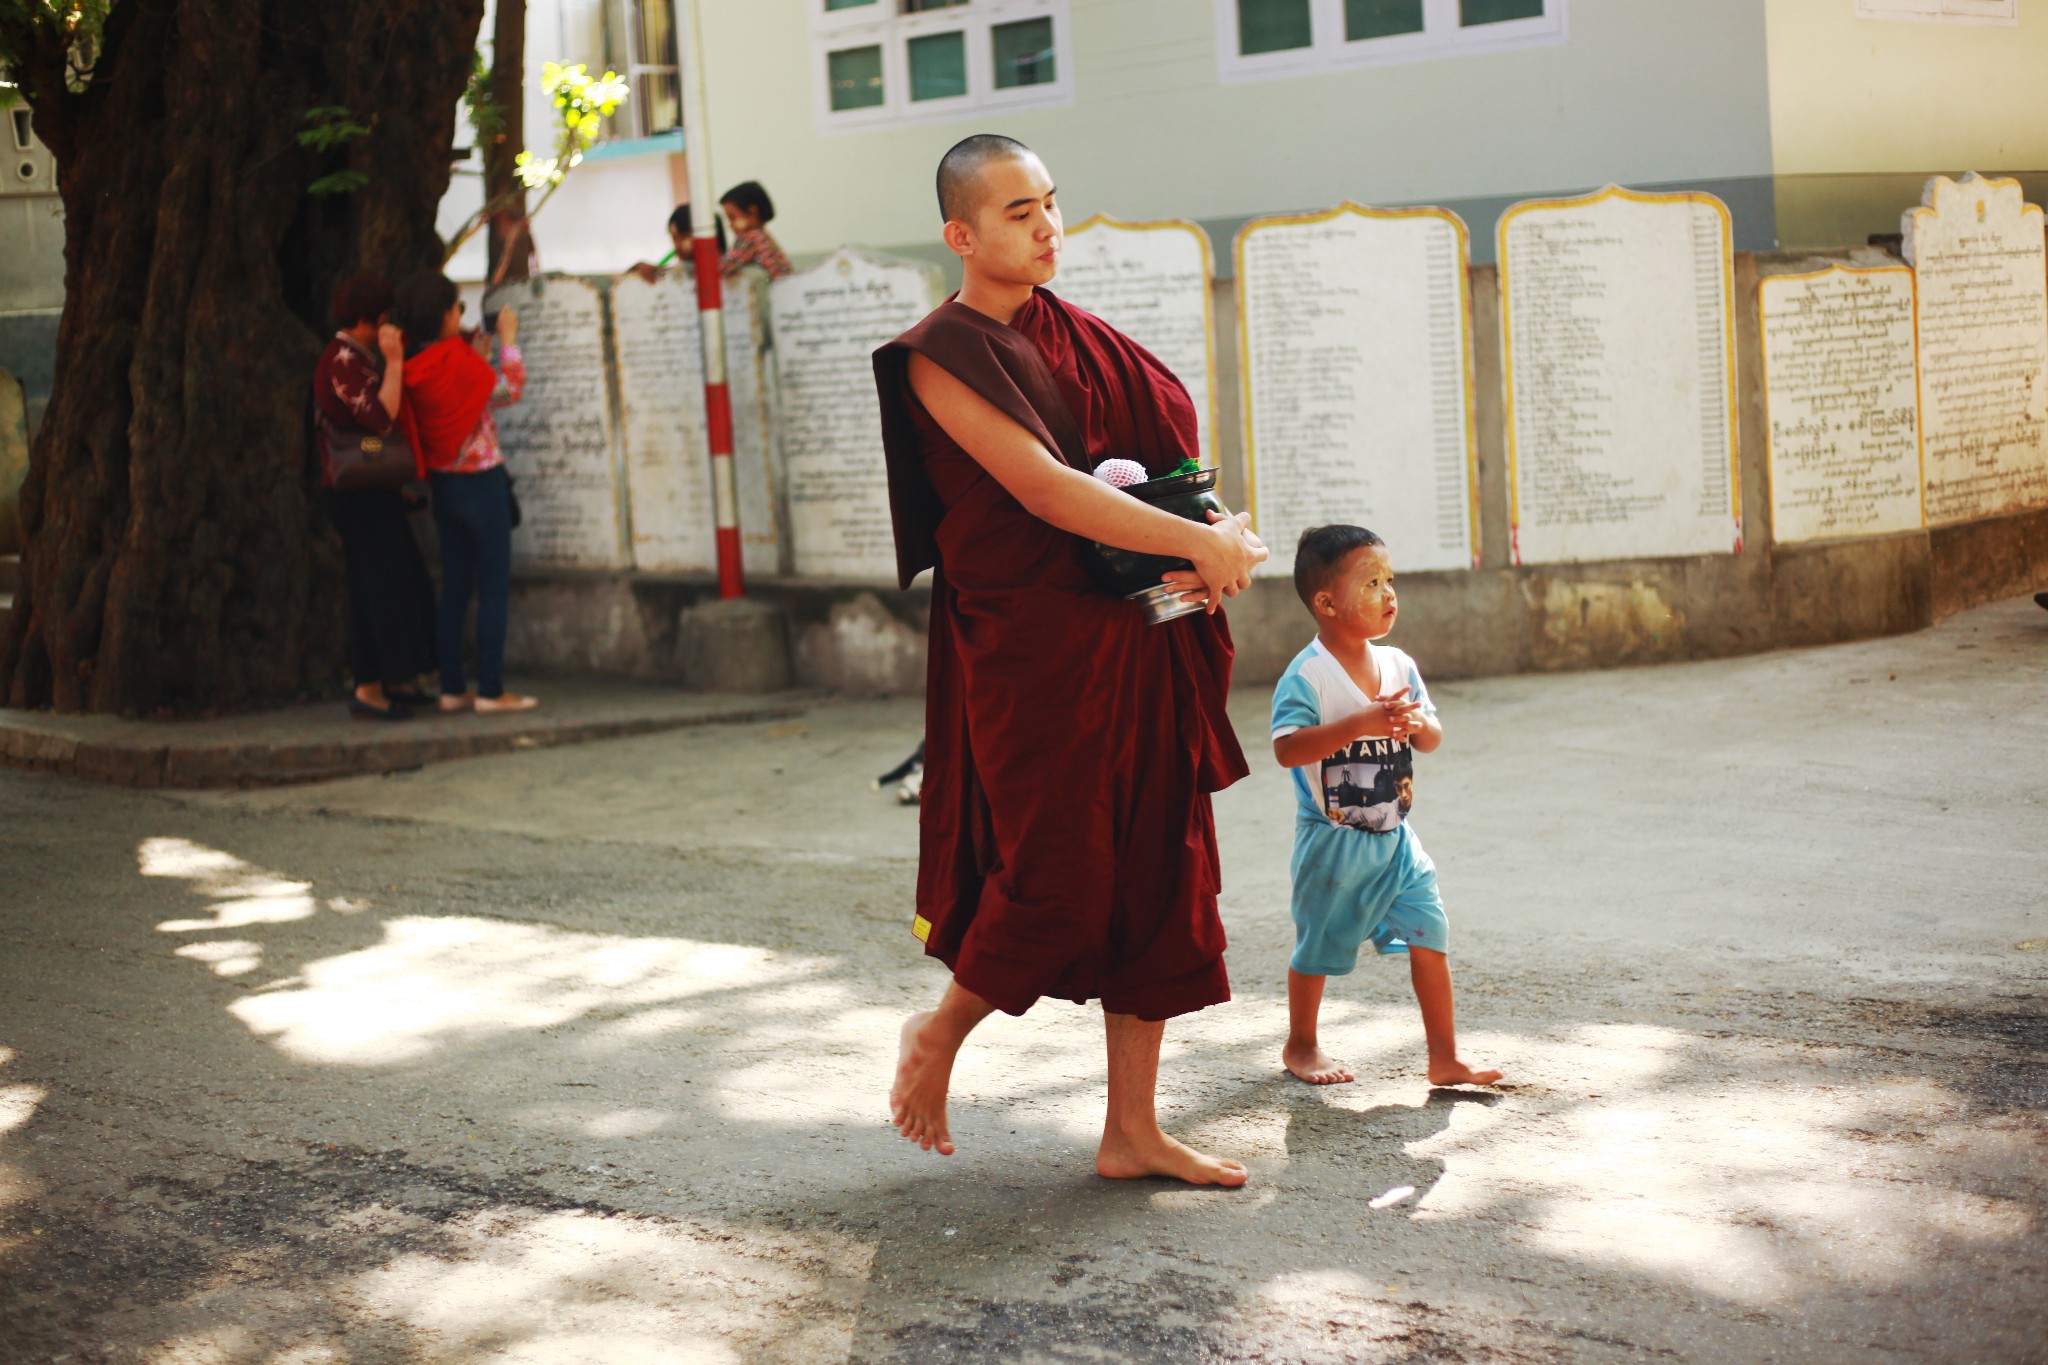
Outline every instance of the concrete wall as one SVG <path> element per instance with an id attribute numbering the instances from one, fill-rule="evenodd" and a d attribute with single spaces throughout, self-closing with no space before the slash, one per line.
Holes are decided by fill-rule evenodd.
<path id="1" fill-rule="evenodd" d="M 2048 187 L 2048 28 L 2037 4 L 2023 4 L 2018 27 L 1883 21 L 1856 18 L 1851 0 L 1768 0 L 1769 105 L 1779 244 L 1788 249 L 1866 240 L 1870 234 L 1898 232 L 1900 208 L 1915 203 L 1928 175 L 1966 171 L 2019 175 L 2034 203 Z"/>
<path id="2" fill-rule="evenodd" d="M 1774 245 L 1764 0 L 1570 0 L 1563 44 L 1231 84 L 1219 80 L 1215 0 L 1070 0 L 1075 100 L 1069 105 L 872 131 L 820 133 L 815 116 L 809 1 L 702 4 L 716 186 L 758 178 L 777 198 L 776 236 L 800 260 L 848 243 L 951 262 L 940 247 L 930 181 L 939 155 L 960 136 L 993 127 L 1040 148 L 1059 177 L 1071 222 L 1099 211 L 1130 218 L 1192 217 L 1225 242 L 1246 217 L 1341 202 L 1452 205 L 1475 229 L 1475 259 L 1491 259 L 1491 219 L 1501 206 L 1535 195 L 1576 192 L 1608 183 L 1708 189 L 1735 207 L 1741 247 Z M 605 145 L 571 179 L 534 225 L 546 268 L 577 273 L 613 273 L 666 252 L 665 216 L 684 196 L 676 138 Z M 601 0 L 529 0 L 527 144 L 543 146 L 552 113 L 538 95 L 543 60 L 606 62 Z M 439 216 L 445 234 L 479 202 L 478 181 L 458 176 Z M 457 278 L 482 277 L 481 241 L 455 259 Z"/>
<path id="3" fill-rule="evenodd" d="M 1510 563 L 1497 270 L 1487 265 L 1472 268 L 1481 533 L 1481 567 L 1468 571 L 1401 574 L 1403 618 L 1392 640 L 1414 654 L 1431 677 L 1449 678 L 1646 664 L 1821 644 L 1914 630 L 1968 607 L 2048 586 L 2048 509 L 1956 526 L 1844 541 L 1778 546 L 1771 537 L 1756 285 L 1761 275 L 1809 270 L 1864 252 L 1736 256 L 1740 479 L 1745 546 L 1740 554 L 1518 567 Z M 515 665 L 680 679 L 678 622 L 684 609 L 714 594 L 709 578 L 528 573 L 515 584 L 511 656 Z M 794 676 L 802 685 L 856 692 L 920 691 L 929 594 L 858 585 L 777 580 L 753 585 L 752 591 L 786 611 Z M 1260 579 L 1230 607 L 1240 682 L 1256 686 L 1274 680 L 1312 631 L 1288 581 Z M 1217 450 L 1226 502 L 1245 504 L 1241 414 L 1235 349 L 1219 346 Z M 1216 291 L 1218 338 L 1236 336 L 1234 290 L 1225 282 Z M 1399 570 L 1399 527 L 1377 527 L 1390 541 Z"/>
<path id="4" fill-rule="evenodd" d="M 1774 167 L 1778 174 L 1833 174 L 1914 171 L 1930 168 L 2048 167 L 2048 23 L 2034 3 L 2023 3 L 2018 27 L 1859 20 L 1849 0 L 1768 0 L 1769 108 Z"/>
<path id="5" fill-rule="evenodd" d="M 986 124 L 1038 147 L 1057 173 L 1071 222 L 1101 210 L 1124 218 L 1177 217 L 1206 220 L 1328 205 L 1347 198 L 1374 203 L 1434 202 L 1602 185 L 1769 175 L 1771 158 L 1763 0 L 1570 0 L 1568 40 L 1560 45 L 1226 85 L 1219 82 L 1213 0 L 1071 0 L 1075 101 L 1069 106 L 914 127 L 821 135 L 814 131 L 808 6 L 792 3 L 705 6 L 704 19 L 717 179 L 760 178 L 778 197 L 777 230 L 786 248 L 811 252 L 854 241 L 893 249 L 937 240 L 929 183 L 939 155 L 954 141 Z"/>
<path id="6" fill-rule="evenodd" d="M 64 225 L 60 199 L 54 194 L 0 194 L 0 369 L 14 376 L 26 390 L 28 430 L 33 433 L 47 404 L 54 370 L 57 328 L 64 295 Z"/>

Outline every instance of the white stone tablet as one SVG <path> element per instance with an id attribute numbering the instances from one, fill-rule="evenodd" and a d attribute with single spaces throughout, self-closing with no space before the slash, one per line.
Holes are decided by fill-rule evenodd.
<path id="1" fill-rule="evenodd" d="M 1902 266 L 1867 268 L 1833 266 L 1817 272 L 1764 277 L 1759 283 L 1773 536 L 1780 543 L 1873 535 L 1917 529 L 1923 525 L 1912 271 Z"/>
<path id="2" fill-rule="evenodd" d="M 780 403 L 780 426 L 794 566 L 797 575 L 894 583 L 895 551 L 872 353 L 929 314 L 940 300 L 940 272 L 926 265 L 841 248 L 819 266 L 775 281 L 769 288 Z"/>
<path id="3" fill-rule="evenodd" d="M 1903 215 L 1904 249 L 1916 273 L 1927 521 L 1932 526 L 2048 504 L 2048 291 L 2041 207 L 2027 204 L 2016 180 L 1985 180 L 1973 174 L 1959 181 L 1937 176 L 1927 183 L 1922 206 Z"/>
<path id="4" fill-rule="evenodd" d="M 1516 563 L 1550 563 L 1736 552 L 1741 538 L 1736 419 L 1731 219 L 1724 203 L 1703 193 L 1650 194 L 1612 187 L 1584 197 L 1519 203 L 1503 214 L 1498 227 L 1512 546 Z"/>
<path id="5" fill-rule="evenodd" d="M 708 447 L 699 314 L 693 277 L 687 270 L 670 270 L 651 285 L 629 274 L 612 286 L 611 313 L 619 390 L 621 435 L 629 485 L 635 566 L 646 571 L 710 571 L 716 567 L 715 515 Z M 779 523 L 763 369 L 765 274 L 750 269 L 724 279 L 723 307 L 744 568 L 750 576 L 781 572 Z"/>
<path id="6" fill-rule="evenodd" d="M 1261 573 L 1290 574 L 1295 544 L 1306 527 L 1337 522 L 1365 525 L 1389 540 L 1397 571 L 1472 568 L 1478 546 L 1466 228 L 1452 212 L 1431 208 L 1379 210 L 1348 204 L 1324 213 L 1257 219 L 1244 226 L 1236 241 L 1240 366 L 1251 505 L 1257 530 L 1274 552 Z"/>
<path id="7" fill-rule="evenodd" d="M 513 557 L 522 562 L 593 568 L 622 568 L 630 566 L 624 475 L 614 425 L 607 362 L 605 301 L 599 289 L 577 277 L 553 274 L 492 289 L 485 311 L 512 305 L 519 319 L 518 341 L 528 376 L 521 402 L 495 409 L 508 472 L 514 477 L 524 519 L 513 535 Z"/>
<path id="8" fill-rule="evenodd" d="M 1164 363 L 1186 387 L 1197 413 L 1200 451 L 1204 464 L 1213 464 L 1214 382 L 1213 264 L 1208 236 L 1196 224 L 1181 220 L 1126 222 L 1098 214 L 1067 230 L 1053 291 L 1128 335 Z"/>

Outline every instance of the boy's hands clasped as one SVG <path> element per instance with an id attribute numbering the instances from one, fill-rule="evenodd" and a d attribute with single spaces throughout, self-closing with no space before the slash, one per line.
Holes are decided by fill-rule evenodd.
<path id="1" fill-rule="evenodd" d="M 1357 713 L 1358 737 L 1384 738 L 1405 741 L 1423 728 L 1424 722 L 1420 702 L 1409 698 L 1410 689 L 1404 686 L 1394 693 Z"/>
<path id="2" fill-rule="evenodd" d="M 1162 577 L 1180 593 L 1183 601 L 1205 601 L 1208 612 L 1213 614 L 1222 604 L 1224 598 L 1237 595 L 1249 586 L 1251 570 L 1271 555 L 1261 539 L 1250 530 L 1250 513 L 1208 512 L 1210 522 L 1189 557 L 1194 568 L 1169 572 Z"/>

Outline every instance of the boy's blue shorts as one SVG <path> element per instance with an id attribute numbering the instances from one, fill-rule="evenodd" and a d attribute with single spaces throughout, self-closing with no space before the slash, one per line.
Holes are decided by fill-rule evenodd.
<path id="1" fill-rule="evenodd" d="M 1391 833 L 1374 833 L 1306 819 L 1297 823 L 1292 866 L 1292 910 L 1297 944 L 1289 966 L 1302 975 L 1344 975 L 1353 971 L 1361 946 L 1369 940 L 1380 954 L 1406 953 L 1411 946 L 1448 952 L 1448 927 L 1433 863 L 1406 822 Z"/>

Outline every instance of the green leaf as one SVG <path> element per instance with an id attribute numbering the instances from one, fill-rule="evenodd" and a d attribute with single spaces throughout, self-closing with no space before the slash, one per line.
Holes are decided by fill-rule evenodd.
<path id="1" fill-rule="evenodd" d="M 344 169 L 321 177 L 307 187 L 307 193 L 316 196 L 323 196 L 353 193 L 369 183 L 369 176 L 362 172 Z"/>

